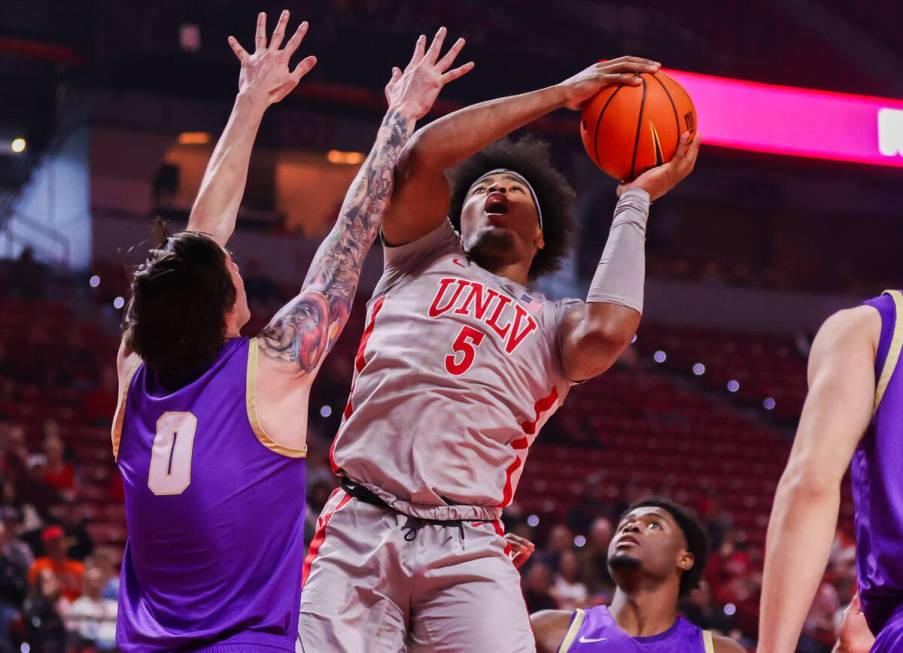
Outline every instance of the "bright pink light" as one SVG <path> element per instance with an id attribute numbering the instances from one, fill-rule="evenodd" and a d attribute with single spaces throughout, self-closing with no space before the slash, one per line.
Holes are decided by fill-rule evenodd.
<path id="1" fill-rule="evenodd" d="M 903 167 L 903 101 L 899 100 L 763 84 L 686 72 L 669 70 L 665 71 L 680 82 L 691 96 L 697 109 L 699 127 L 704 143 L 734 149 L 890 166 Z"/>

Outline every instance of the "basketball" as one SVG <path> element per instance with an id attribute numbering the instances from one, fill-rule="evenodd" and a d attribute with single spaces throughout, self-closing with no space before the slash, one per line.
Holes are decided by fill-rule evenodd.
<path id="1" fill-rule="evenodd" d="M 585 104 L 582 110 L 580 129 L 583 144 L 590 158 L 602 171 L 620 181 L 631 180 L 647 170 L 670 161 L 676 152 L 680 136 L 685 131 L 695 132 L 697 126 L 696 111 L 690 96 L 681 85 L 664 72 L 640 74 L 642 84 L 635 86 L 621 85 L 605 88 Z"/>

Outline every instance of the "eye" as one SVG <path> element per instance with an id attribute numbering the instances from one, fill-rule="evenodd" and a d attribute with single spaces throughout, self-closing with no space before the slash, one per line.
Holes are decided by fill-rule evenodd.
<path id="1" fill-rule="evenodd" d="M 662 527 L 660 523 L 654 521 L 650 523 L 650 528 L 655 528 L 661 530 L 662 530 Z"/>
<path id="2" fill-rule="evenodd" d="M 478 185 L 472 189 L 471 194 L 475 194 L 486 191 L 485 190 L 485 186 L 483 185 Z"/>
<path id="3" fill-rule="evenodd" d="M 524 188 L 519 186 L 514 185 L 510 187 L 510 191 L 512 192 L 516 191 L 521 193 L 525 193 L 526 192 Z"/>

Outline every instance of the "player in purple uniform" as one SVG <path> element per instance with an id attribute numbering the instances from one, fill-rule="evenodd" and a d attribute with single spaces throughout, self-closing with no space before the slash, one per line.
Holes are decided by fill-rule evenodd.
<path id="1" fill-rule="evenodd" d="M 308 392 L 318 369 L 349 316 L 363 260 L 376 234 L 393 187 L 392 169 L 417 120 L 427 113 L 443 85 L 470 70 L 470 64 L 453 70 L 421 61 L 426 39 L 420 39 L 407 70 L 394 69 L 385 90 L 389 106 L 372 150 L 352 183 L 335 225 L 316 253 L 300 294 L 278 312 L 258 338 L 242 338 L 240 330 L 250 317 L 239 268 L 224 248 L 234 229 L 254 138 L 266 108 L 286 96 L 316 61 L 309 56 L 291 70 L 288 63 L 308 28 L 304 22 L 280 50 L 289 15 L 284 11 L 267 45 L 264 13 L 258 17 L 255 53 L 249 55 L 231 36 L 229 42 L 241 63 L 238 95 L 228 124 L 212 156 L 185 232 L 168 237 L 135 272 L 118 363 L 121 396 L 113 429 L 113 451 L 124 480 L 129 537 L 122 566 L 117 641 L 123 651 L 293 651 L 298 621 L 303 556 L 304 470 Z"/>
<path id="2" fill-rule="evenodd" d="M 650 499 L 636 503 L 627 509 L 609 546 L 607 566 L 617 586 L 611 605 L 580 609 L 572 612 L 561 610 L 539 612 L 530 617 L 539 653 L 596 653 L 741 653 L 744 649 L 732 639 L 704 631 L 678 616 L 678 599 L 698 585 L 703 573 L 708 552 L 708 543 L 703 527 L 685 508 L 661 499 Z"/>
<path id="3" fill-rule="evenodd" d="M 862 306 L 837 312 L 824 323 L 814 341 L 809 361 L 809 391 L 787 466 L 778 487 L 768 529 L 759 634 L 759 653 L 782 653 L 793 650 L 826 566 L 837 523 L 842 481 L 851 462 L 857 549 L 857 568 L 862 611 L 876 639 L 873 650 L 883 653 L 903 651 L 903 444 L 903 378 L 900 357 L 903 336 L 903 293 L 889 291 Z"/>

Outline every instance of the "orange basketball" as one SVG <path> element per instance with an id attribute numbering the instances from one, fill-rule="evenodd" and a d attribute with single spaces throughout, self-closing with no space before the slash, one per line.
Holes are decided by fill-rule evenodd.
<path id="1" fill-rule="evenodd" d="M 688 131 L 695 133 L 697 127 L 696 112 L 692 100 L 682 86 L 666 74 L 660 72 L 640 74 L 642 85 L 632 86 L 621 85 L 605 88 L 585 104 L 582 110 L 580 130 L 584 146 L 592 161 L 607 174 L 620 181 L 633 179 L 648 169 L 668 162 L 675 155 L 681 133 Z"/>

